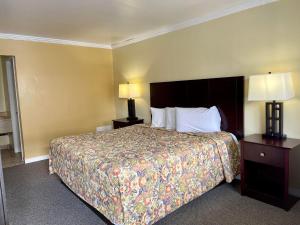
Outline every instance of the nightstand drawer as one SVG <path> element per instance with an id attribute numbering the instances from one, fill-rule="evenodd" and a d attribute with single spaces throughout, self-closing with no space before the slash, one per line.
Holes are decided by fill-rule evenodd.
<path id="1" fill-rule="evenodd" d="M 243 149 L 244 159 L 252 161 L 270 165 L 278 167 L 284 167 L 284 153 L 282 150 L 268 146 L 250 143 L 243 143 Z"/>

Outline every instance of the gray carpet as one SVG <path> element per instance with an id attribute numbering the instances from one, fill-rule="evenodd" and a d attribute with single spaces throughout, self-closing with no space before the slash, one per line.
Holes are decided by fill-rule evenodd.
<path id="1" fill-rule="evenodd" d="M 5 169 L 4 168 L 5 181 L 7 196 L 10 225 L 107 225 L 100 216 L 80 200 L 62 184 L 56 176 L 48 175 L 48 161 L 44 161 Z M 287 213 L 283 210 L 246 197 L 243 197 L 238 193 L 236 185 L 224 184 L 218 187 L 172 213 L 161 220 L 154 225 L 259 225 L 300 225 L 300 201 Z"/>

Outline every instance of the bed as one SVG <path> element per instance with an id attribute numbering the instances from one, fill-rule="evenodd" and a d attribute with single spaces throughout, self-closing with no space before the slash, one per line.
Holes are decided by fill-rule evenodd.
<path id="1" fill-rule="evenodd" d="M 110 221 L 115 224 L 133 225 L 142 224 L 153 224 L 161 218 L 213 188 L 223 181 L 231 182 L 238 173 L 239 169 L 239 149 L 233 138 L 232 134 L 239 138 L 243 135 L 243 123 L 239 120 L 243 117 L 240 100 L 244 100 L 239 95 L 243 94 L 243 76 L 234 78 L 220 78 L 216 81 L 226 86 L 226 82 L 232 84 L 233 90 L 227 90 L 218 105 L 223 122 L 223 131 L 214 133 L 181 133 L 158 128 L 152 128 L 148 125 L 142 124 L 105 132 L 63 137 L 52 140 L 50 144 L 49 161 L 49 169 L 51 174 L 56 173 L 60 178 L 72 191 L 102 214 Z M 176 102 L 173 98 L 174 85 L 182 87 L 188 100 L 188 93 L 193 93 L 193 88 L 186 83 L 192 84 L 192 81 L 179 81 L 183 83 L 171 82 L 150 84 L 151 96 L 151 106 L 161 107 L 174 105 L 187 106 Z M 203 81 L 213 85 L 216 79 L 208 79 Z M 156 98 L 162 90 L 165 94 L 163 98 Z M 206 106 L 196 98 L 197 103 Z M 235 118 L 234 113 L 238 114 L 238 118 Z M 234 123 L 230 119 L 234 117 Z"/>

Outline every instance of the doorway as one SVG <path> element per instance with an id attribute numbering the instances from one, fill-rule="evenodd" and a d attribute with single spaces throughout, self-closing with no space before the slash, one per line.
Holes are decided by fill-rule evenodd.
<path id="1" fill-rule="evenodd" d="M 15 57 L 11 56 L 0 56 L 0 147 L 2 159 L 3 168 L 19 165 L 24 163 L 24 155 L 23 148 L 21 122 L 20 124 L 19 103 L 18 92 L 16 76 Z"/>

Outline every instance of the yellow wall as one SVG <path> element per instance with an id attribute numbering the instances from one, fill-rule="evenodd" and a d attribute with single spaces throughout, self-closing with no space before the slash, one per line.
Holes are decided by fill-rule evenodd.
<path id="1" fill-rule="evenodd" d="M 207 78 L 208 77 L 216 77 L 259 74 L 270 72 L 292 72 L 295 83 L 296 97 L 292 100 L 285 102 L 284 117 L 284 131 L 291 137 L 300 138 L 299 112 L 300 108 L 300 27 L 299 0 L 284 0 L 238 13 L 189 28 L 150 39 L 134 44 L 113 50 L 115 84 L 116 108 L 117 116 L 123 116 L 127 115 L 126 106 L 126 101 L 117 98 L 118 84 L 127 81 L 140 82 L 144 88 L 143 96 L 136 101 L 138 116 L 145 118 L 149 121 L 149 82 Z M 260 133 L 264 131 L 264 103 L 250 102 L 245 102 L 245 134 Z M 300 188 L 300 174 L 294 169 L 292 173 L 293 185 Z M 292 161 L 293 165 L 300 162 L 300 152 L 297 157 L 297 161 Z"/>
<path id="2" fill-rule="evenodd" d="M 48 154 L 49 141 L 53 138 L 65 135 L 76 134 L 89 131 L 95 131 L 96 126 L 105 125 L 110 124 L 111 119 L 115 118 L 115 110 L 113 92 L 112 50 L 50 44 L 7 40 L 0 40 L 0 55 L 10 55 L 15 56 L 16 64 L 18 86 L 25 153 L 25 157 L 28 158 Z"/>

